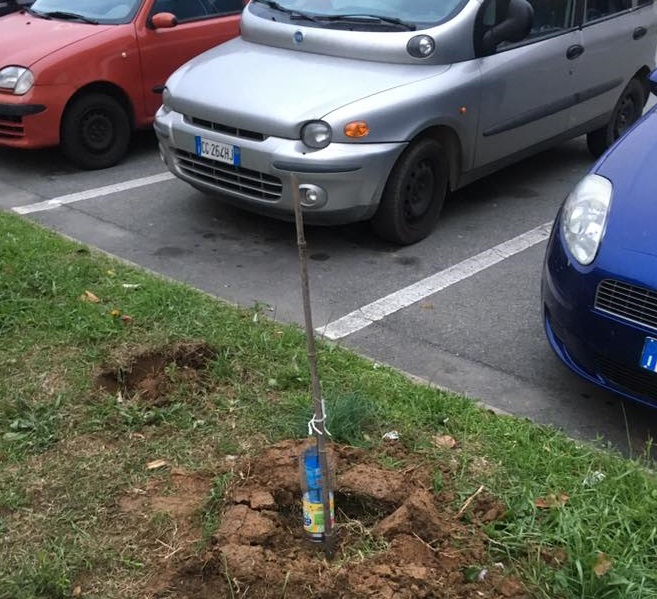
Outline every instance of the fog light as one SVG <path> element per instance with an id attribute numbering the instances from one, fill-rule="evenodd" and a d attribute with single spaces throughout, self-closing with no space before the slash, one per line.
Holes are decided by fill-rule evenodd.
<path id="1" fill-rule="evenodd" d="M 324 189 L 318 186 L 310 184 L 303 184 L 299 186 L 301 205 L 308 208 L 319 208 L 325 205 L 327 201 L 327 195 Z"/>

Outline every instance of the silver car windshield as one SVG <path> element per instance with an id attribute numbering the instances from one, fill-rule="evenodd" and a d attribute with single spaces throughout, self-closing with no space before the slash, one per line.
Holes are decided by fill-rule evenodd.
<path id="1" fill-rule="evenodd" d="M 130 22 L 142 3 L 142 0 L 36 0 L 29 9 L 30 13 L 37 17 L 49 19 L 98 24 L 118 24 Z"/>
<path id="2" fill-rule="evenodd" d="M 466 4 L 467 0 L 274 0 L 255 0 L 254 4 L 266 5 L 273 11 L 279 10 L 292 20 L 308 18 L 310 25 L 320 26 L 337 25 L 341 22 L 369 20 L 373 22 L 379 19 L 392 25 L 396 22 L 414 30 L 438 24 L 450 19 Z"/>

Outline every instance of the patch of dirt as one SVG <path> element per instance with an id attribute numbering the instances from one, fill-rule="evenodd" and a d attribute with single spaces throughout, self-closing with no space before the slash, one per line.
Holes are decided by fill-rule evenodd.
<path id="1" fill-rule="evenodd" d="M 201 389 L 205 388 L 207 378 L 202 375 L 209 361 L 216 357 L 216 352 L 204 341 L 187 341 L 177 343 L 160 350 L 149 350 L 120 357 L 116 366 L 103 367 L 95 376 L 96 387 L 112 394 L 120 394 L 123 400 L 137 399 L 141 402 L 153 405 L 161 405 L 167 402 L 167 397 L 183 384 Z"/>
<path id="2" fill-rule="evenodd" d="M 405 454 L 409 466 L 404 469 L 387 469 L 365 451 L 331 443 L 331 453 L 336 473 L 334 547 L 333 558 L 328 560 L 322 545 L 307 540 L 302 527 L 298 458 L 307 442 L 289 440 L 271 447 L 255 458 L 234 465 L 234 484 L 229 488 L 219 515 L 219 526 L 201 555 L 190 550 L 165 555 L 157 575 L 152 577 L 145 596 L 155 599 L 215 599 L 219 597 L 266 599 L 338 598 L 343 599 L 474 599 L 526 599 L 531 595 L 503 564 L 490 562 L 483 525 L 505 516 L 505 506 L 482 490 L 455 509 L 455 498 L 449 491 L 433 492 L 430 482 L 436 465 L 414 465 L 401 444 L 392 441 L 389 446 L 396 459 Z M 168 497 L 158 496 L 159 486 L 137 492 L 119 502 L 124 511 L 164 510 L 180 521 L 179 531 L 186 539 L 195 537 L 193 512 L 206 504 L 210 477 L 172 470 Z"/>

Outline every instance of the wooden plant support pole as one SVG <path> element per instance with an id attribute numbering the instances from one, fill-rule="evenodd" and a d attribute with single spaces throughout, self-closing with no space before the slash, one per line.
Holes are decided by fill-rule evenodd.
<path id="1" fill-rule="evenodd" d="M 308 358 L 312 384 L 312 395 L 314 411 L 313 427 L 323 479 L 322 490 L 322 495 L 324 530 L 324 538 L 323 542 L 325 555 L 330 560 L 333 556 L 333 546 L 330 501 L 330 476 L 326 442 L 325 412 L 322 397 L 317 365 L 312 318 L 308 275 L 307 256 L 301 202 L 298 185 L 297 175 L 291 174 L 291 183 L 294 202 L 295 219 L 300 266 L 302 294 Z"/>

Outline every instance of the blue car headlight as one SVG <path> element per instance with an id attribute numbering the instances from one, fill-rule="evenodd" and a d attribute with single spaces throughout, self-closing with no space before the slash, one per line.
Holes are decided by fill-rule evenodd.
<path id="1" fill-rule="evenodd" d="M 582 265 L 587 265 L 592 263 L 596 256 L 605 231 L 612 197 L 613 185 L 607 178 L 594 174 L 589 174 L 582 179 L 568 196 L 563 206 L 561 227 L 564 241 L 575 260 Z"/>

